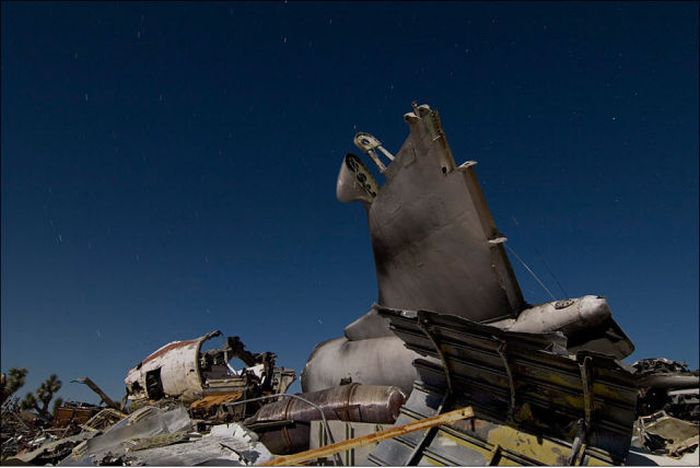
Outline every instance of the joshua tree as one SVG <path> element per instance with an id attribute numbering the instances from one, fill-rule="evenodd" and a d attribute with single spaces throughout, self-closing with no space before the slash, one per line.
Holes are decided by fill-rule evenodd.
<path id="1" fill-rule="evenodd" d="M 28 393 L 22 401 L 21 404 L 22 409 L 29 410 L 34 410 L 40 416 L 46 419 L 51 417 L 49 410 L 50 403 L 56 393 L 60 390 L 62 383 L 55 374 L 51 374 L 46 381 L 42 383 L 36 391 L 36 397 L 32 392 Z M 54 408 L 61 403 L 61 399 L 57 399 L 54 404 Z"/>
<path id="2" fill-rule="evenodd" d="M 4 403 L 7 399 L 24 385 L 28 371 L 23 368 L 11 368 L 5 376 L 4 372 L 0 381 L 0 404 Z"/>

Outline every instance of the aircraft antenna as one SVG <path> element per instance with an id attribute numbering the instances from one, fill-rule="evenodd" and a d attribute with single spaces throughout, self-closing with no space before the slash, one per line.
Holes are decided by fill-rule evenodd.
<path id="1" fill-rule="evenodd" d="M 509 245 L 505 244 L 506 247 L 516 258 L 524 267 L 535 279 L 540 285 L 549 295 L 552 299 L 552 300 L 556 301 L 557 299 L 549 289 L 545 285 L 535 273 L 521 258 Z"/>

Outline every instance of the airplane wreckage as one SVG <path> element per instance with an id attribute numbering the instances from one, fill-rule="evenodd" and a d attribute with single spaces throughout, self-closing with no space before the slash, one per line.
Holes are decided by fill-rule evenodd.
<path id="1" fill-rule="evenodd" d="M 359 157 L 349 153 L 341 163 L 336 194 L 339 202 L 361 202 L 367 214 L 378 284 L 378 298 L 369 311 L 345 327 L 343 335 L 315 346 L 301 375 L 302 394 L 286 393 L 296 376 L 293 370 L 276 366 L 275 353 L 250 353 L 238 337 L 224 337 L 218 330 L 198 338 L 165 344 L 126 373 L 126 397 L 118 404 L 88 378 L 79 379 L 99 394 L 102 405 L 66 403 L 57 410 L 53 421 L 27 422 L 11 397 L 2 406 L 2 460 L 36 464 L 85 465 L 505 465 L 698 464 L 699 374 L 681 363 L 664 359 L 645 359 L 630 366 L 621 362 L 635 347 L 614 319 L 605 297 L 590 295 L 535 305 L 526 303 L 507 257 L 504 235 L 498 231 L 477 180 L 474 160 L 456 165 L 437 112 L 426 105 L 415 105 L 404 117 L 410 132 L 397 154 L 391 154 L 374 135 L 358 132 L 354 141 L 376 167 L 384 183 L 380 184 Z M 223 346 L 208 349 L 215 339 L 223 340 Z M 245 365 L 234 369 L 233 358 Z"/>

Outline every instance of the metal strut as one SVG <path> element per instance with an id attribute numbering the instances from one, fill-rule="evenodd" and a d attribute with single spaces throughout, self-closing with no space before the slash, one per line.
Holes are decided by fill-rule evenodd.
<path id="1" fill-rule="evenodd" d="M 510 394 L 510 400 L 508 416 L 509 421 L 514 422 L 515 417 L 516 405 L 516 392 L 515 385 L 512 372 L 508 361 L 507 354 L 507 346 L 506 342 L 499 339 L 497 339 L 500 343 L 497 349 L 497 351 L 504 365 L 508 380 L 509 384 Z"/>
<path id="2" fill-rule="evenodd" d="M 586 428 L 586 433 L 589 427 L 590 428 L 592 417 L 593 408 L 592 393 L 592 385 L 591 364 L 592 358 L 589 356 L 585 356 L 581 362 L 579 362 L 579 367 L 581 376 L 584 402 L 584 421 Z"/>
<path id="3" fill-rule="evenodd" d="M 452 382 L 448 365 L 446 359 L 442 350 L 435 339 L 432 333 L 430 326 L 430 322 L 427 318 L 423 317 L 419 317 L 419 320 L 417 322 L 418 327 L 420 328 L 433 345 L 442 364 L 445 375 L 447 385 L 448 389 L 448 394 L 451 394 L 453 389 Z"/>
<path id="4" fill-rule="evenodd" d="M 445 375 L 447 386 L 447 390 L 443 396 L 440 404 L 437 409 L 436 414 L 441 414 L 445 408 L 452 394 L 452 383 L 449 370 L 446 359 L 442 351 L 432 333 L 429 320 L 421 316 L 417 322 L 418 326 L 432 343 L 441 361 Z M 421 457 L 423 451 L 433 438 L 438 428 L 437 425 L 426 430 L 423 435 L 414 448 L 404 464 L 404 466 L 415 466 Z"/>
<path id="5" fill-rule="evenodd" d="M 588 434 L 591 427 L 593 408 L 591 356 L 584 356 L 582 360 L 577 357 L 579 361 L 579 368 L 581 377 L 584 408 L 584 418 L 578 421 L 578 430 L 572 446 L 572 450 L 570 458 L 568 462 L 569 465 L 580 465 L 583 461 L 587 444 Z"/>

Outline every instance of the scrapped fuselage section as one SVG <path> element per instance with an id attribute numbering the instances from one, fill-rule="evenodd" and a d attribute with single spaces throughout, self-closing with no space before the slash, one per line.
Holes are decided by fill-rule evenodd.
<path id="1" fill-rule="evenodd" d="M 376 314 L 377 307 L 388 307 L 406 310 L 426 310 L 455 316 L 516 332 L 564 334 L 569 352 L 588 351 L 602 353 L 621 359 L 632 353 L 634 346 L 613 318 L 606 298 L 596 295 L 572 298 L 531 306 L 524 299 L 505 250 L 506 238 L 496 227 L 475 173 L 476 161 L 456 165 L 437 112 L 426 105 L 414 105 L 414 109 L 403 117 L 409 127 L 409 135 L 395 156 L 385 149 L 377 138 L 367 133 L 358 133 L 354 143 L 366 153 L 375 164 L 385 183 L 380 184 L 358 156 L 348 154 L 341 165 L 335 192 L 340 202 L 361 202 L 367 214 L 378 281 L 378 303 L 366 314 L 346 327 L 344 337 L 321 343 L 313 352 L 302 375 L 302 386 L 305 391 L 314 391 L 338 385 L 341 380 L 380 385 L 399 385 L 409 393 L 417 374 L 411 363 L 417 356 L 390 331 L 387 322 Z M 386 166 L 380 156 L 390 161 Z"/>
<path id="2" fill-rule="evenodd" d="M 125 379 L 128 398 L 134 405 L 164 399 L 176 399 L 184 403 L 191 404 L 195 411 L 203 411 L 224 401 L 229 402 L 237 400 L 244 396 L 248 398 L 285 392 L 295 379 L 295 374 L 293 370 L 275 366 L 276 354 L 268 352 L 254 354 L 248 351 L 238 337 L 227 337 L 223 347 L 203 351 L 203 345 L 214 338 L 223 336 L 221 332 L 217 330 L 195 339 L 168 343 L 151 354 L 135 367 L 129 370 Z M 244 363 L 247 367 L 236 370 L 230 363 L 233 358 Z"/>
<path id="3" fill-rule="evenodd" d="M 606 297 L 590 295 L 531 305 L 524 299 L 505 250 L 507 238 L 497 229 L 476 177 L 474 160 L 456 164 L 437 113 L 426 105 L 415 105 L 404 117 L 410 132 L 397 154 L 390 153 L 374 135 L 357 133 L 355 143 L 377 167 L 374 172 L 357 156 L 349 153 L 342 162 L 335 192 L 340 202 L 360 202 L 367 214 L 378 282 L 377 304 L 345 328 L 344 336 L 321 343 L 312 351 L 301 378 L 304 391 L 318 391 L 348 382 L 400 386 L 409 396 L 395 425 L 403 427 L 466 406 L 474 410 L 473 418 L 386 440 L 369 455 L 368 462 L 381 465 L 445 464 L 450 465 L 514 464 L 620 464 L 626 461 L 639 408 L 640 375 L 619 361 L 634 352 L 634 345 L 614 319 Z M 672 390 L 662 396 L 681 406 L 663 406 L 692 414 L 694 395 L 688 389 Z M 679 444 L 672 446 L 692 447 L 692 440 Z M 684 375 L 673 382 L 690 380 Z M 379 172 L 380 183 L 372 173 Z"/>

